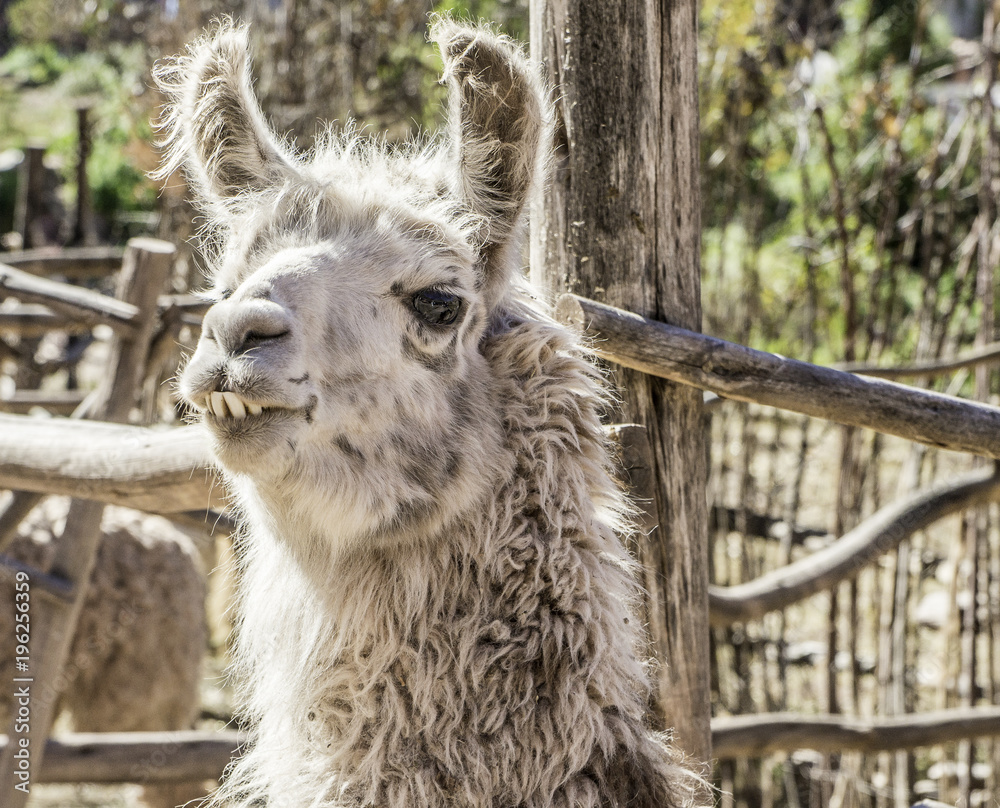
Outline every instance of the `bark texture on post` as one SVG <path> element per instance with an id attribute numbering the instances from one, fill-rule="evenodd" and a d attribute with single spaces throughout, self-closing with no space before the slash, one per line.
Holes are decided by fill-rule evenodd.
<path id="1" fill-rule="evenodd" d="M 556 154 L 553 179 L 532 207 L 532 278 L 552 295 L 574 292 L 694 331 L 700 329 L 700 216 L 696 46 L 697 8 L 694 0 L 595 3 L 584 0 L 532 0 L 532 55 L 544 65 L 556 99 Z M 657 684 L 656 705 L 667 725 L 675 727 L 677 741 L 690 755 L 706 761 L 710 754 L 710 695 L 708 642 L 706 457 L 700 392 L 624 369 L 618 374 L 625 419 L 646 426 L 652 450 L 657 491 L 655 511 L 659 527 L 640 548 L 641 561 L 651 570 L 647 578 L 661 585 L 650 602 L 661 604 L 650 628 L 655 652 L 663 663 Z"/>

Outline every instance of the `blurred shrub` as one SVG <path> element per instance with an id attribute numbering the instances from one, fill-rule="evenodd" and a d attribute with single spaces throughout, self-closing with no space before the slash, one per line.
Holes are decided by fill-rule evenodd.
<path id="1" fill-rule="evenodd" d="M 851 356 L 911 357 L 915 352 L 935 354 L 946 342 L 968 342 L 975 322 L 959 334 L 957 321 L 944 324 L 966 304 L 944 290 L 968 291 L 968 238 L 976 226 L 983 133 L 982 95 L 958 68 L 948 26 L 923 3 L 888 4 L 879 0 L 848 0 L 842 4 L 811 3 L 812 14 L 792 14 L 773 0 L 705 0 L 701 7 L 702 45 L 700 55 L 705 297 L 706 327 L 712 332 L 788 354 L 833 361 Z"/>
<path id="2" fill-rule="evenodd" d="M 37 86 L 49 83 L 57 79 L 67 67 L 69 61 L 60 54 L 54 45 L 48 42 L 34 44 L 20 45 L 13 48 L 0 59 L 0 77 L 6 78 L 19 85 L 26 86 Z"/>
<path id="3" fill-rule="evenodd" d="M 149 31 L 151 21 L 159 17 L 160 5 L 142 0 L 87 0 L 71 2 L 54 2 L 50 0 L 16 0 L 7 10 L 10 31 L 16 41 L 33 44 L 50 43 L 66 54 L 100 50 L 113 42 L 126 44 L 135 42 Z"/>

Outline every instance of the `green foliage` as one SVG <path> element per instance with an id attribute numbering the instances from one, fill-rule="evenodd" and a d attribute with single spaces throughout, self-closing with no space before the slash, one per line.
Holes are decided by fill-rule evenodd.
<path id="1" fill-rule="evenodd" d="M 111 222 L 121 212 L 155 209 L 157 191 L 133 160 L 139 146 L 153 139 L 147 119 L 150 113 L 142 98 L 145 92 L 146 51 L 141 43 L 126 45 L 111 42 L 101 51 L 62 56 L 51 43 L 21 45 L 10 52 L 0 64 L 0 149 L 21 148 L 29 142 L 44 143 L 51 162 L 61 167 L 66 202 L 75 197 L 75 166 L 77 157 L 76 106 L 89 106 L 93 145 L 87 168 L 94 210 Z"/>
<path id="2" fill-rule="evenodd" d="M 153 40 L 173 53 L 217 15 L 229 12 L 253 20 L 259 95 L 278 132 L 296 133 L 299 147 L 307 147 L 323 121 L 342 121 L 353 117 L 373 132 L 388 132 L 389 141 L 401 140 L 416 131 L 432 131 L 440 125 L 444 89 L 438 83 L 441 59 L 426 42 L 428 10 L 494 21 L 514 36 L 527 37 L 527 0 L 444 0 L 432 6 L 377 0 L 347 0 L 334 6 L 327 0 L 297 0 L 293 14 L 284 16 L 247 1 L 243 9 L 211 0 L 193 2 L 176 31 L 166 32 L 157 5 L 115 0 L 54 4 L 49 0 L 18 0 L 7 9 L 12 32 L 21 45 L 0 62 L 0 149 L 38 140 L 47 144 L 49 155 L 65 169 L 66 195 L 72 198 L 76 144 L 73 108 L 84 103 L 92 108 L 93 148 L 88 167 L 95 209 L 108 216 L 155 206 L 155 193 L 143 174 L 151 166 L 133 159 L 153 139 L 146 121 L 154 111 L 146 93 Z"/>
<path id="3" fill-rule="evenodd" d="M 54 2 L 50 0 L 17 0 L 6 10 L 11 32 L 17 41 L 31 45 L 51 44 L 66 54 L 99 51 L 111 42 L 134 43 L 147 29 L 148 15 L 155 12 L 157 4 L 132 2 L 128 0 L 87 0 L 83 2 Z"/>
<path id="4" fill-rule="evenodd" d="M 127 131 L 119 129 L 96 142 L 89 163 L 90 183 L 94 210 L 112 221 L 116 215 L 123 212 L 150 211 L 154 209 L 157 195 L 156 188 L 126 155 L 124 150 L 128 143 Z"/>
<path id="5" fill-rule="evenodd" d="M 917 319 L 933 320 L 935 306 L 944 314 L 954 302 L 942 293 L 960 285 L 953 273 L 962 272 L 958 252 L 978 213 L 977 193 L 980 163 L 979 100 L 936 103 L 937 81 L 951 63 L 946 26 L 920 3 L 893 4 L 878 0 L 850 0 L 838 6 L 836 20 L 823 19 L 824 30 L 796 32 L 774 0 L 706 0 L 701 6 L 701 71 L 704 255 L 707 327 L 713 332 L 785 353 L 836 362 L 848 353 L 904 359 L 932 350 L 947 337 L 942 326 L 917 327 Z"/>
<path id="6" fill-rule="evenodd" d="M 443 121 L 441 106 L 445 89 L 438 84 L 442 64 L 437 52 L 427 44 L 428 12 L 447 13 L 460 18 L 490 20 L 517 37 L 527 35 L 527 0 L 442 0 L 431 6 L 375 0 L 344 0 L 333 15 L 328 0 L 300 0 L 289 19 L 254 11 L 252 28 L 256 53 L 257 89 L 262 103 L 279 131 L 292 133 L 298 147 L 307 149 L 318 130 L 316 120 L 338 122 L 352 119 L 372 132 L 385 133 L 389 142 L 398 142 L 420 131 L 435 131 Z"/>
<path id="7" fill-rule="evenodd" d="M 22 45 L 12 48 L 0 61 L 0 77 L 22 86 L 38 86 L 53 82 L 66 70 L 68 62 L 50 42 L 29 45 Z"/>

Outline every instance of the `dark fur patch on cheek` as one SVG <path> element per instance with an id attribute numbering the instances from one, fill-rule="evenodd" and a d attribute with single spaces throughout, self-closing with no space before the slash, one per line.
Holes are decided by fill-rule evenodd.
<path id="1" fill-rule="evenodd" d="M 409 335 L 403 334 L 401 341 L 402 352 L 405 357 L 416 362 L 434 373 L 443 374 L 453 370 L 457 362 L 457 343 L 458 335 L 456 331 L 444 349 L 436 354 L 430 354 L 421 349 Z"/>
<path id="2" fill-rule="evenodd" d="M 335 446 L 348 458 L 351 464 L 360 468 L 366 465 L 367 459 L 364 453 L 344 436 L 338 436 L 334 441 Z"/>
<path id="3" fill-rule="evenodd" d="M 310 424 L 313 422 L 314 418 L 313 414 L 318 403 L 318 396 L 312 395 L 303 411 L 306 422 Z"/>
<path id="4" fill-rule="evenodd" d="M 406 500 L 398 504 L 394 520 L 395 526 L 404 528 L 413 526 L 433 516 L 439 507 L 438 503 L 413 500 Z"/>
<path id="5" fill-rule="evenodd" d="M 444 474 L 448 481 L 453 481 L 459 475 L 462 464 L 462 457 L 461 453 L 452 450 L 447 453 L 447 459 L 444 468 Z"/>

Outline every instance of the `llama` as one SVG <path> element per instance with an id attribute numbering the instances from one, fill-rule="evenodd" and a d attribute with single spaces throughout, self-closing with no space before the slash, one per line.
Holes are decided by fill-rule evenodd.
<path id="1" fill-rule="evenodd" d="M 179 392 L 203 421 L 244 527 L 239 544 L 238 638 L 233 662 L 251 740 L 215 798 L 221 806 L 449 806 L 627 806 L 659 808 L 692 804 L 701 787 L 676 748 L 643 725 L 649 677 L 640 657 L 644 639 L 631 610 L 637 597 L 633 566 L 618 536 L 628 529 L 629 506 L 611 471 L 611 457 L 599 418 L 608 395 L 580 340 L 549 319 L 517 272 L 526 202 L 544 170 L 550 115 L 541 82 L 517 45 L 502 35 L 442 18 L 431 27 L 444 59 L 450 122 L 443 138 L 394 150 L 352 134 L 325 136 L 310 155 L 297 155 L 270 131 L 250 86 L 247 30 L 227 21 L 157 72 L 166 95 L 164 177 L 183 166 L 207 219 L 212 304 L 195 351 L 180 377 Z"/>
<path id="2" fill-rule="evenodd" d="M 207 644 L 205 613 L 206 584 L 202 561 L 194 540 L 163 518 L 109 505 L 102 519 L 102 538 L 66 666 L 56 681 L 61 709 L 69 713 L 74 730 L 84 732 L 179 730 L 192 728 L 199 714 L 202 663 Z M 27 516 L 8 552 L 11 558 L 45 572 L 51 565 L 55 547 L 54 538 L 62 533 L 69 504 L 67 498 L 48 497 Z M 143 801 L 154 808 L 169 808 L 209 793 L 203 782 L 146 786 Z M 0 679 L 10 683 L 15 677 L 13 610 L 4 610 L 0 617 Z M 13 712 L 13 689 L 0 689 L 0 720 L 6 728 Z M 14 604 L 13 580 L 0 583 L 1 602 Z"/>

